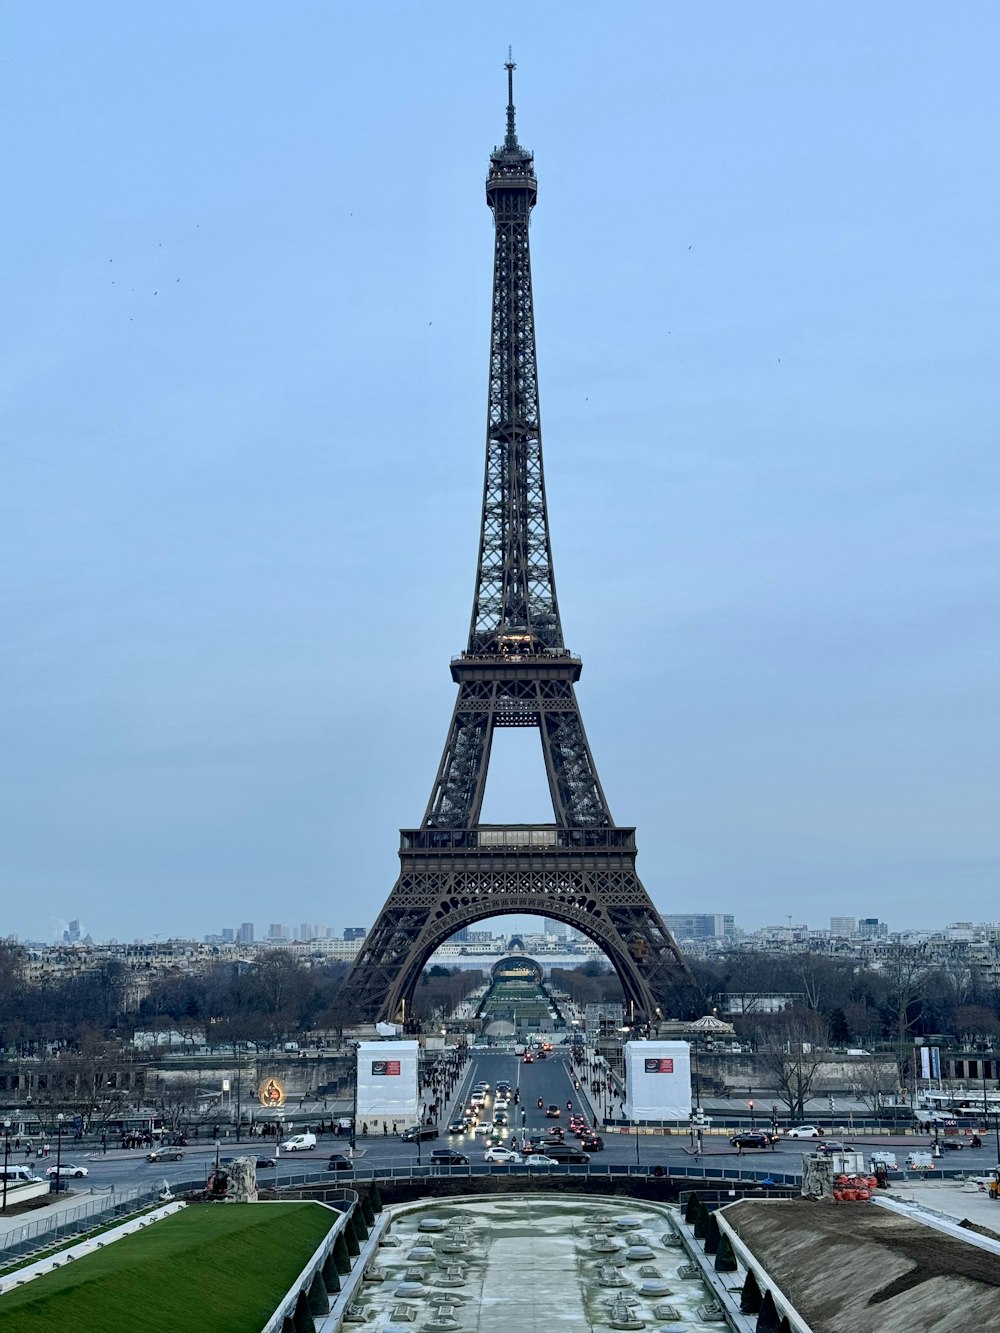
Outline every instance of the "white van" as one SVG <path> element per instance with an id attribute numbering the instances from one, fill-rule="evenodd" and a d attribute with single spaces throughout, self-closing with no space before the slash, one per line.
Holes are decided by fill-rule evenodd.
<path id="1" fill-rule="evenodd" d="M 915 1170 L 925 1169 L 933 1169 L 934 1163 L 931 1151 L 910 1151 L 905 1158 L 907 1168 Z"/>
<path id="2" fill-rule="evenodd" d="M 6 1182 L 8 1186 L 32 1183 L 42 1183 L 43 1177 L 36 1175 L 30 1167 L 10 1164 L 6 1168 L 0 1167 L 0 1182 Z"/>
<path id="3" fill-rule="evenodd" d="M 896 1155 L 893 1151 L 878 1150 L 871 1153 L 870 1162 L 870 1169 L 874 1173 L 878 1167 L 882 1167 L 887 1170 L 895 1171 L 899 1169 Z"/>
<path id="4" fill-rule="evenodd" d="M 316 1134 L 310 1133 L 301 1133 L 292 1136 L 279 1144 L 279 1150 L 287 1152 L 293 1152 L 314 1149 L 317 1144 Z"/>

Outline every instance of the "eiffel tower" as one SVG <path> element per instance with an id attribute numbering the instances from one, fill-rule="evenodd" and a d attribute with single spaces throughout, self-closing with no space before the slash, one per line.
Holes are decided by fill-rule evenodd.
<path id="1" fill-rule="evenodd" d="M 565 646 L 557 601 L 544 488 L 528 221 L 538 193 L 532 155 L 517 140 L 513 99 L 513 62 L 509 57 L 506 136 L 491 156 L 485 196 L 495 219 L 495 240 L 485 481 L 476 589 L 467 649 L 450 664 L 459 692 L 435 783 L 420 828 L 401 830 L 400 875 L 344 983 L 343 1001 L 360 1016 L 404 1021 L 426 960 L 448 938 L 472 923 L 501 914 L 541 915 L 573 926 L 600 946 L 622 981 L 629 1019 L 642 1028 L 690 1007 L 695 986 L 685 962 L 637 876 L 635 829 L 614 824 L 589 747 L 574 690 L 583 665 Z M 497 727 L 537 728 L 555 817 L 553 824 L 498 827 L 479 823 L 493 735 Z"/>

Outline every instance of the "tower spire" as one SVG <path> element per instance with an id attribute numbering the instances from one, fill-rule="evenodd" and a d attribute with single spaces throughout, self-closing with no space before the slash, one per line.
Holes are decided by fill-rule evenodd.
<path id="1" fill-rule="evenodd" d="M 517 68 L 512 58 L 512 49 L 508 46 L 508 58 L 505 64 L 508 77 L 508 101 L 506 114 L 507 118 L 507 127 L 504 147 L 509 150 L 517 150 L 519 146 L 517 139 L 515 124 L 515 109 L 513 101 L 513 72 Z"/>

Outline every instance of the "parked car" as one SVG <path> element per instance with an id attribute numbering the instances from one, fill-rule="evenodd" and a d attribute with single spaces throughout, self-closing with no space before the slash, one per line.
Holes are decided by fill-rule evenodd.
<path id="1" fill-rule="evenodd" d="M 166 1146 L 154 1150 L 146 1155 L 146 1161 L 149 1163 L 158 1163 L 183 1160 L 185 1153 L 180 1147 Z"/>
<path id="2" fill-rule="evenodd" d="M 785 1137 L 794 1139 L 811 1138 L 823 1138 L 822 1132 L 818 1127 L 811 1125 L 804 1125 L 790 1128 L 785 1131 Z"/>
<path id="3" fill-rule="evenodd" d="M 470 1165 L 470 1158 L 462 1153 L 450 1148 L 434 1149 L 431 1154 L 431 1163 L 439 1165 Z"/>
<path id="4" fill-rule="evenodd" d="M 410 1126 L 400 1134 L 401 1141 L 414 1143 L 437 1139 L 440 1135 L 437 1126 Z"/>
<path id="5" fill-rule="evenodd" d="M 330 1156 L 327 1169 L 331 1171 L 344 1171 L 353 1170 L 354 1164 L 352 1159 L 341 1153 L 335 1153 Z"/>
<path id="6" fill-rule="evenodd" d="M 731 1145 L 738 1148 L 747 1148 L 764 1149 L 769 1147 L 771 1140 L 769 1134 L 762 1132 L 752 1132 L 748 1131 L 731 1135 L 729 1141 Z"/>
<path id="7" fill-rule="evenodd" d="M 51 1177 L 67 1177 L 82 1178 L 89 1175 L 89 1168 L 69 1162 L 63 1162 L 58 1165 L 54 1164 L 46 1169 L 46 1176 Z"/>
<path id="8" fill-rule="evenodd" d="M 491 1163 L 521 1164 L 522 1158 L 520 1154 L 510 1149 L 495 1146 L 488 1149 L 484 1154 L 484 1160 Z"/>

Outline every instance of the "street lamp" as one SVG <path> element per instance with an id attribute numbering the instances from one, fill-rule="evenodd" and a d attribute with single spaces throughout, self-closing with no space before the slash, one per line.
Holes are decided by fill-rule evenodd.
<path id="1" fill-rule="evenodd" d="M 56 1192 L 59 1192 L 61 1188 L 61 1142 L 65 1117 L 63 1113 L 59 1112 L 56 1117 L 57 1127 L 57 1152 L 56 1175 Z"/>
<path id="2" fill-rule="evenodd" d="M 12 1125 L 10 1118 L 6 1117 L 3 1123 L 4 1135 L 4 1169 L 3 1186 L 2 1211 L 6 1212 L 7 1202 L 8 1180 L 8 1171 L 10 1147 L 10 1136 Z"/>

